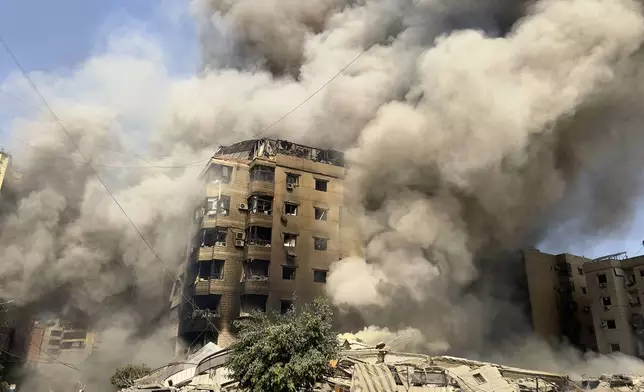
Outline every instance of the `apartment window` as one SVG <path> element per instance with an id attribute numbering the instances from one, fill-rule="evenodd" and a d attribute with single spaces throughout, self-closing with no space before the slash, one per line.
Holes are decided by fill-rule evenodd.
<path id="1" fill-rule="evenodd" d="M 202 246 L 208 247 L 217 246 L 226 246 L 227 232 L 227 228 L 207 228 L 202 230 Z"/>
<path id="2" fill-rule="evenodd" d="M 587 288 L 585 286 L 581 286 L 582 295 L 583 293 L 584 295 L 587 294 Z"/>
<path id="3" fill-rule="evenodd" d="M 291 266 L 282 266 L 282 279 L 287 280 L 295 280 L 296 270 L 296 268 Z"/>
<path id="4" fill-rule="evenodd" d="M 606 297 L 602 297 L 602 302 L 603 306 L 611 306 L 612 304 L 612 302 L 611 297 L 607 296 Z"/>
<path id="5" fill-rule="evenodd" d="M 261 214 L 268 215 L 272 214 L 272 210 L 273 198 L 269 196 L 259 195 L 253 195 L 248 199 L 248 203 L 249 207 L 251 213 L 256 214 Z"/>
<path id="6" fill-rule="evenodd" d="M 314 282 L 319 283 L 326 283 L 327 277 L 327 271 L 325 270 L 314 270 L 313 272 L 313 276 Z"/>
<path id="7" fill-rule="evenodd" d="M 289 185 L 296 187 L 299 186 L 299 175 L 291 173 L 287 173 L 286 178 L 286 184 Z"/>
<path id="8" fill-rule="evenodd" d="M 614 275 L 617 276 L 622 277 L 624 276 L 624 272 L 623 269 L 619 268 L 613 268 Z"/>
<path id="9" fill-rule="evenodd" d="M 640 269 L 642 270 L 639 270 L 640 276 L 643 277 L 644 277 L 644 269 Z"/>
<path id="10" fill-rule="evenodd" d="M 562 264 L 558 264 L 558 268 L 559 276 L 566 277 L 571 277 L 572 275 L 572 268 L 570 264 L 571 263 L 560 263 Z"/>
<path id="11" fill-rule="evenodd" d="M 197 295 L 193 297 L 194 306 L 199 310 L 208 311 L 213 314 L 217 314 L 218 312 L 221 299 L 221 295 L 210 294 L 208 295 Z"/>
<path id="12" fill-rule="evenodd" d="M 251 294 L 246 294 L 241 296 L 240 315 L 249 315 L 253 312 L 258 312 L 265 313 L 268 297 L 267 295 Z"/>
<path id="13" fill-rule="evenodd" d="M 207 181 L 210 183 L 217 183 L 228 184 L 231 182 L 232 172 L 232 167 L 223 165 L 216 164 L 212 164 L 209 168 L 207 172 Z"/>
<path id="14" fill-rule="evenodd" d="M 324 238 L 314 237 L 314 249 L 323 251 L 327 250 L 328 246 L 328 239 Z"/>
<path id="15" fill-rule="evenodd" d="M 284 246 L 287 247 L 292 248 L 296 247 L 297 239 L 297 234 L 283 233 L 284 239 Z"/>
<path id="16" fill-rule="evenodd" d="M 251 181 L 257 181 L 274 182 L 275 171 L 273 167 L 257 165 L 251 169 L 250 176 Z"/>
<path id="17" fill-rule="evenodd" d="M 583 267 L 577 267 L 578 273 L 580 275 L 584 275 Z"/>
<path id="18" fill-rule="evenodd" d="M 328 182 L 329 181 L 319 179 L 315 179 L 315 189 L 318 191 L 327 192 Z"/>
<path id="19" fill-rule="evenodd" d="M 292 203 L 286 202 L 284 208 L 284 212 L 286 215 L 293 216 L 297 216 L 298 209 L 298 205 L 294 203 Z"/>
<path id="20" fill-rule="evenodd" d="M 610 351 L 613 352 L 619 352 L 620 350 L 620 345 L 616 343 L 611 343 L 610 346 Z"/>
<path id="21" fill-rule="evenodd" d="M 487 382 L 486 380 L 481 373 L 476 373 L 472 375 L 472 376 L 476 382 L 480 385 L 481 384 L 483 384 Z"/>
<path id="22" fill-rule="evenodd" d="M 269 270 L 270 260 L 259 260 L 253 259 L 246 262 L 244 268 L 244 276 L 245 280 L 267 280 L 269 275 Z"/>
<path id="23" fill-rule="evenodd" d="M 60 337 L 62 335 L 62 331 L 58 330 L 53 330 L 50 332 L 50 336 L 55 337 Z"/>
<path id="24" fill-rule="evenodd" d="M 50 339 L 48 343 L 48 344 L 52 346 L 56 346 L 60 345 L 61 341 L 60 339 Z"/>
<path id="25" fill-rule="evenodd" d="M 293 305 L 293 301 L 291 300 L 281 300 L 280 303 L 280 314 L 284 315 L 285 314 L 291 309 Z"/>
<path id="26" fill-rule="evenodd" d="M 314 216 L 315 220 L 326 221 L 327 221 L 328 215 L 328 209 L 321 208 L 317 207 L 314 207 Z"/>
<path id="27" fill-rule="evenodd" d="M 222 196 L 220 197 L 211 197 L 206 199 L 206 216 L 225 216 L 229 215 L 230 207 L 230 196 Z"/>
<path id="28" fill-rule="evenodd" d="M 616 329 L 616 324 L 615 320 L 606 320 L 606 323 L 607 329 Z"/>
<path id="29" fill-rule="evenodd" d="M 270 247 L 272 239 L 272 231 L 270 228 L 258 226 L 252 226 L 247 229 L 247 238 L 246 240 L 248 245 L 261 246 Z"/>
<path id="30" fill-rule="evenodd" d="M 85 342 L 81 342 L 79 341 L 77 342 L 63 342 L 60 346 L 61 349 L 76 349 L 85 348 L 86 346 Z"/>
<path id="31" fill-rule="evenodd" d="M 62 337 L 62 339 L 86 339 L 87 332 L 83 331 L 68 331 L 70 332 L 65 332 Z"/>
<path id="32" fill-rule="evenodd" d="M 225 260 L 211 260 L 209 261 L 203 261 L 197 262 L 198 270 L 198 278 L 203 279 L 210 280 L 208 279 L 222 280 L 224 277 L 224 268 Z"/>
<path id="33" fill-rule="evenodd" d="M 597 276 L 597 280 L 600 285 L 603 284 L 607 284 L 607 278 L 606 274 L 598 274 Z"/>

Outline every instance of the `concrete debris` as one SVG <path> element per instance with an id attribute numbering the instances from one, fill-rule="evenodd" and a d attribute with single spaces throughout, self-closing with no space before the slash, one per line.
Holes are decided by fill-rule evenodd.
<path id="1" fill-rule="evenodd" d="M 573 381 L 567 375 L 529 370 L 447 356 L 432 356 L 391 351 L 382 342 L 372 347 L 350 334 L 338 335 L 338 342 L 341 348 L 340 355 L 329 363 L 329 374 L 315 386 L 314 391 L 347 392 L 525 392 L 592 391 L 598 392 L 611 391 L 644 391 L 644 378 L 630 375 L 604 375 L 599 377 Z M 196 353 L 160 369 L 137 381 L 127 392 L 148 392 L 237 391 L 236 383 L 229 378 L 225 363 L 231 351 L 209 343 Z"/>

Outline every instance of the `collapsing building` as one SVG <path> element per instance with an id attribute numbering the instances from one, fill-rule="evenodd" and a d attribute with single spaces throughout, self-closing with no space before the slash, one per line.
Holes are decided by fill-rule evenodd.
<path id="1" fill-rule="evenodd" d="M 529 370 L 447 356 L 431 356 L 390 351 L 384 344 L 373 347 L 365 344 L 357 339 L 339 339 L 341 349 L 338 358 L 330 361 L 328 374 L 316 384 L 314 391 L 354 392 L 397 392 L 404 391 L 427 392 L 529 392 L 533 391 L 548 392 L 590 390 L 601 391 L 624 390 L 644 390 L 644 380 L 624 375 L 610 376 L 573 381 L 567 375 Z M 238 391 L 236 383 L 229 378 L 225 363 L 231 351 L 209 343 L 196 353 L 186 358 L 178 358 L 172 363 L 135 382 L 128 392 L 143 392 Z"/>

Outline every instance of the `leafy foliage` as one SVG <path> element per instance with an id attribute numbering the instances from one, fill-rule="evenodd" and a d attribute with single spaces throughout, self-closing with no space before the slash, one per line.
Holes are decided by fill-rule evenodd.
<path id="1" fill-rule="evenodd" d="M 150 374 L 151 370 L 144 364 L 135 365 L 133 364 L 128 364 L 128 365 L 118 368 L 112 376 L 111 375 L 110 381 L 113 385 L 120 389 L 129 387 L 133 385 L 133 381 Z"/>
<path id="2" fill-rule="evenodd" d="M 231 347 L 232 351 L 226 365 L 231 373 L 231 377 L 239 383 L 240 388 L 254 392 L 272 391 L 277 392 L 294 392 L 304 388 L 312 387 L 328 369 L 329 361 L 336 356 L 338 347 L 336 334 L 332 330 L 332 311 L 328 303 L 322 299 L 318 299 L 313 302 L 305 305 L 298 313 L 292 308 L 285 314 L 253 312 L 250 318 L 237 320 L 233 323 L 239 329 L 238 340 Z"/>

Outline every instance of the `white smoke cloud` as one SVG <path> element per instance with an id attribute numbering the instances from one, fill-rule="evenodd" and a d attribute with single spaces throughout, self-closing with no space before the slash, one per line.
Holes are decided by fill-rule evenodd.
<path id="1" fill-rule="evenodd" d="M 508 32 L 525 2 L 501 1 L 421 1 L 405 19 L 396 20 L 413 2 L 401 0 L 346 2 L 338 0 L 247 2 L 193 0 L 192 10 L 201 32 L 204 66 L 199 76 L 173 77 L 166 62 L 173 57 L 160 42 L 137 31 L 120 31 L 108 40 L 108 45 L 67 75 L 39 72 L 31 76 L 137 227 L 170 268 L 177 268 L 184 254 L 191 208 L 201 196 L 196 178 L 202 167 L 197 164 L 178 170 L 156 168 L 204 160 L 217 145 L 252 137 L 308 98 L 364 50 L 361 58 L 305 104 L 262 134 L 349 151 L 347 204 L 360 213 L 366 241 L 365 258 L 348 258 L 333 265 L 327 292 L 339 307 L 357 309 L 366 321 L 389 329 L 371 328 L 365 332 L 415 331 L 409 345 L 433 352 L 484 350 L 487 336 L 495 330 L 494 321 L 516 312 L 510 298 L 497 298 L 491 293 L 505 287 L 498 272 L 494 281 L 482 259 L 542 237 L 549 227 L 546 221 L 563 206 L 581 180 L 600 187 L 591 170 L 612 173 L 626 161 L 630 170 L 643 163 L 635 150 L 641 140 L 635 126 L 626 121 L 628 109 L 617 110 L 609 104 L 617 100 L 632 109 L 643 95 L 633 71 L 639 63 L 638 49 L 644 38 L 644 20 L 637 2 L 629 0 L 541 0 Z M 92 315 L 109 328 L 131 332 L 157 318 L 166 305 L 157 286 L 168 277 L 55 122 L 38 111 L 12 120 L 12 136 L 28 140 L 35 146 L 14 154 L 24 170 L 24 184 L 15 204 L 6 201 L 0 233 L 0 296 L 45 303 L 59 299 L 92 313 L 104 305 L 113 312 L 137 315 L 125 321 L 101 311 Z M 627 211 L 639 187 L 607 197 L 586 201 L 596 211 L 586 217 L 596 232 L 616 226 L 605 211 Z M 18 73 L 0 82 L 1 89 L 22 96 L 30 91 Z M 620 169 L 623 180 L 637 180 L 636 171 Z M 524 320 L 507 319 L 501 336 Z M 600 163 L 594 157 L 612 154 L 621 158 Z M 579 216 L 577 208 L 568 208 L 561 219 Z M 115 169 L 104 166 L 152 166 L 148 169 Z M 590 114 L 603 113 L 601 122 Z"/>

